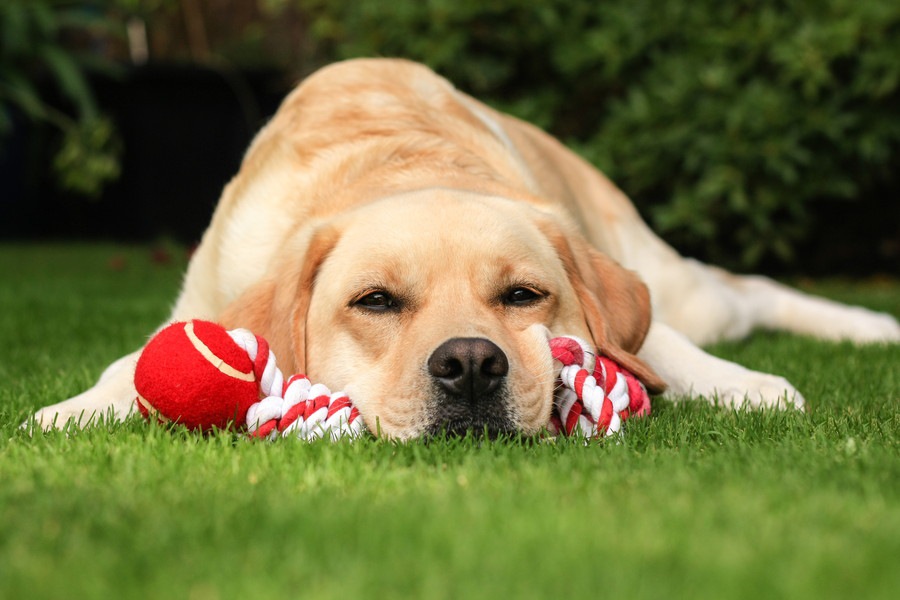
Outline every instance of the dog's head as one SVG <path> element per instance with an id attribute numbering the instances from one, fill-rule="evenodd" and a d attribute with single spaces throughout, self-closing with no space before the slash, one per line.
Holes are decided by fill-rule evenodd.
<path id="1" fill-rule="evenodd" d="M 301 372 L 333 389 L 344 389 L 356 404 L 369 429 L 391 437 L 409 438 L 432 433 L 473 431 L 535 433 L 549 423 L 554 382 L 547 340 L 549 335 L 574 334 L 593 341 L 601 351 L 633 372 L 653 390 L 664 386 L 657 376 L 635 356 L 650 325 L 650 305 L 647 289 L 636 276 L 588 246 L 581 237 L 552 216 L 516 201 L 449 190 L 431 190 L 389 198 L 354 209 L 301 233 L 283 251 L 271 276 L 232 304 L 220 318 L 224 325 L 247 327 L 268 338 L 284 370 Z"/>

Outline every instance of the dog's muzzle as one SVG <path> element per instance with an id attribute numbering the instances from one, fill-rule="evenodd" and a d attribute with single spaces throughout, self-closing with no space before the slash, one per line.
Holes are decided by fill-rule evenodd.
<path id="1" fill-rule="evenodd" d="M 433 411 L 431 434 L 445 433 L 455 435 L 462 435 L 470 431 L 476 434 L 485 433 L 492 437 L 505 433 L 514 433 L 515 428 L 509 413 L 506 386 L 509 364 L 506 354 L 493 342 L 484 338 L 452 338 L 439 346 L 428 359 L 427 368 L 434 384 L 436 402 Z"/>

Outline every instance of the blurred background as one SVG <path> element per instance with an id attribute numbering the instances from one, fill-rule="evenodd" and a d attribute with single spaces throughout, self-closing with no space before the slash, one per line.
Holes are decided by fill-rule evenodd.
<path id="1" fill-rule="evenodd" d="M 609 175 L 634 201 L 648 222 L 683 253 L 742 271 L 763 270 L 780 274 L 900 274 L 900 3 L 895 0 L 675 0 L 107 0 L 0 0 L 0 241 L 40 239 L 197 242 L 224 185 L 237 170 L 245 148 L 290 88 L 320 65 L 355 56 L 401 56 L 426 63 L 471 95 L 546 128 Z"/>

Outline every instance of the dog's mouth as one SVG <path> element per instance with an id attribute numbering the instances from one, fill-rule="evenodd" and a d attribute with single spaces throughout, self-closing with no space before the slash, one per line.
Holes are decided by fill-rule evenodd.
<path id="1" fill-rule="evenodd" d="M 425 434 L 425 438 L 458 437 L 473 436 L 493 440 L 503 437 L 514 436 L 519 432 L 511 423 L 505 422 L 480 421 L 472 419 L 467 420 L 458 420 L 434 424 Z"/>
<path id="2" fill-rule="evenodd" d="M 492 398 L 483 402 L 467 403 L 455 403 L 451 404 L 439 403 L 433 413 L 430 426 L 425 433 L 425 437 L 440 437 L 444 436 L 459 437 L 470 435 L 495 439 L 502 436 L 514 435 L 519 431 L 510 415 L 506 403 L 498 398 Z"/>

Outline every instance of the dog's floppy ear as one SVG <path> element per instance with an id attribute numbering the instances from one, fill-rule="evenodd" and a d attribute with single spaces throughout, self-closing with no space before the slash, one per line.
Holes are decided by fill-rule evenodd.
<path id="1" fill-rule="evenodd" d="M 659 393 L 665 389 L 665 383 L 650 367 L 634 354 L 640 349 L 651 323 L 652 315 L 649 292 L 646 286 L 635 273 L 622 267 L 618 263 L 596 250 L 578 235 L 566 236 L 560 228 L 544 226 L 543 231 L 557 251 L 579 300 L 594 343 L 602 353 L 623 366 L 639 378 L 652 393 Z"/>
<path id="2" fill-rule="evenodd" d="M 228 306 L 217 319 L 227 329 L 243 327 L 265 338 L 276 357 L 280 369 L 287 375 L 304 371 L 306 364 L 306 320 L 317 272 L 322 263 L 331 251 L 339 238 L 337 230 L 332 227 L 322 227 L 314 231 L 311 236 L 301 241 L 297 249 L 285 248 L 280 263 L 276 264 L 268 276 L 251 288 Z"/>

